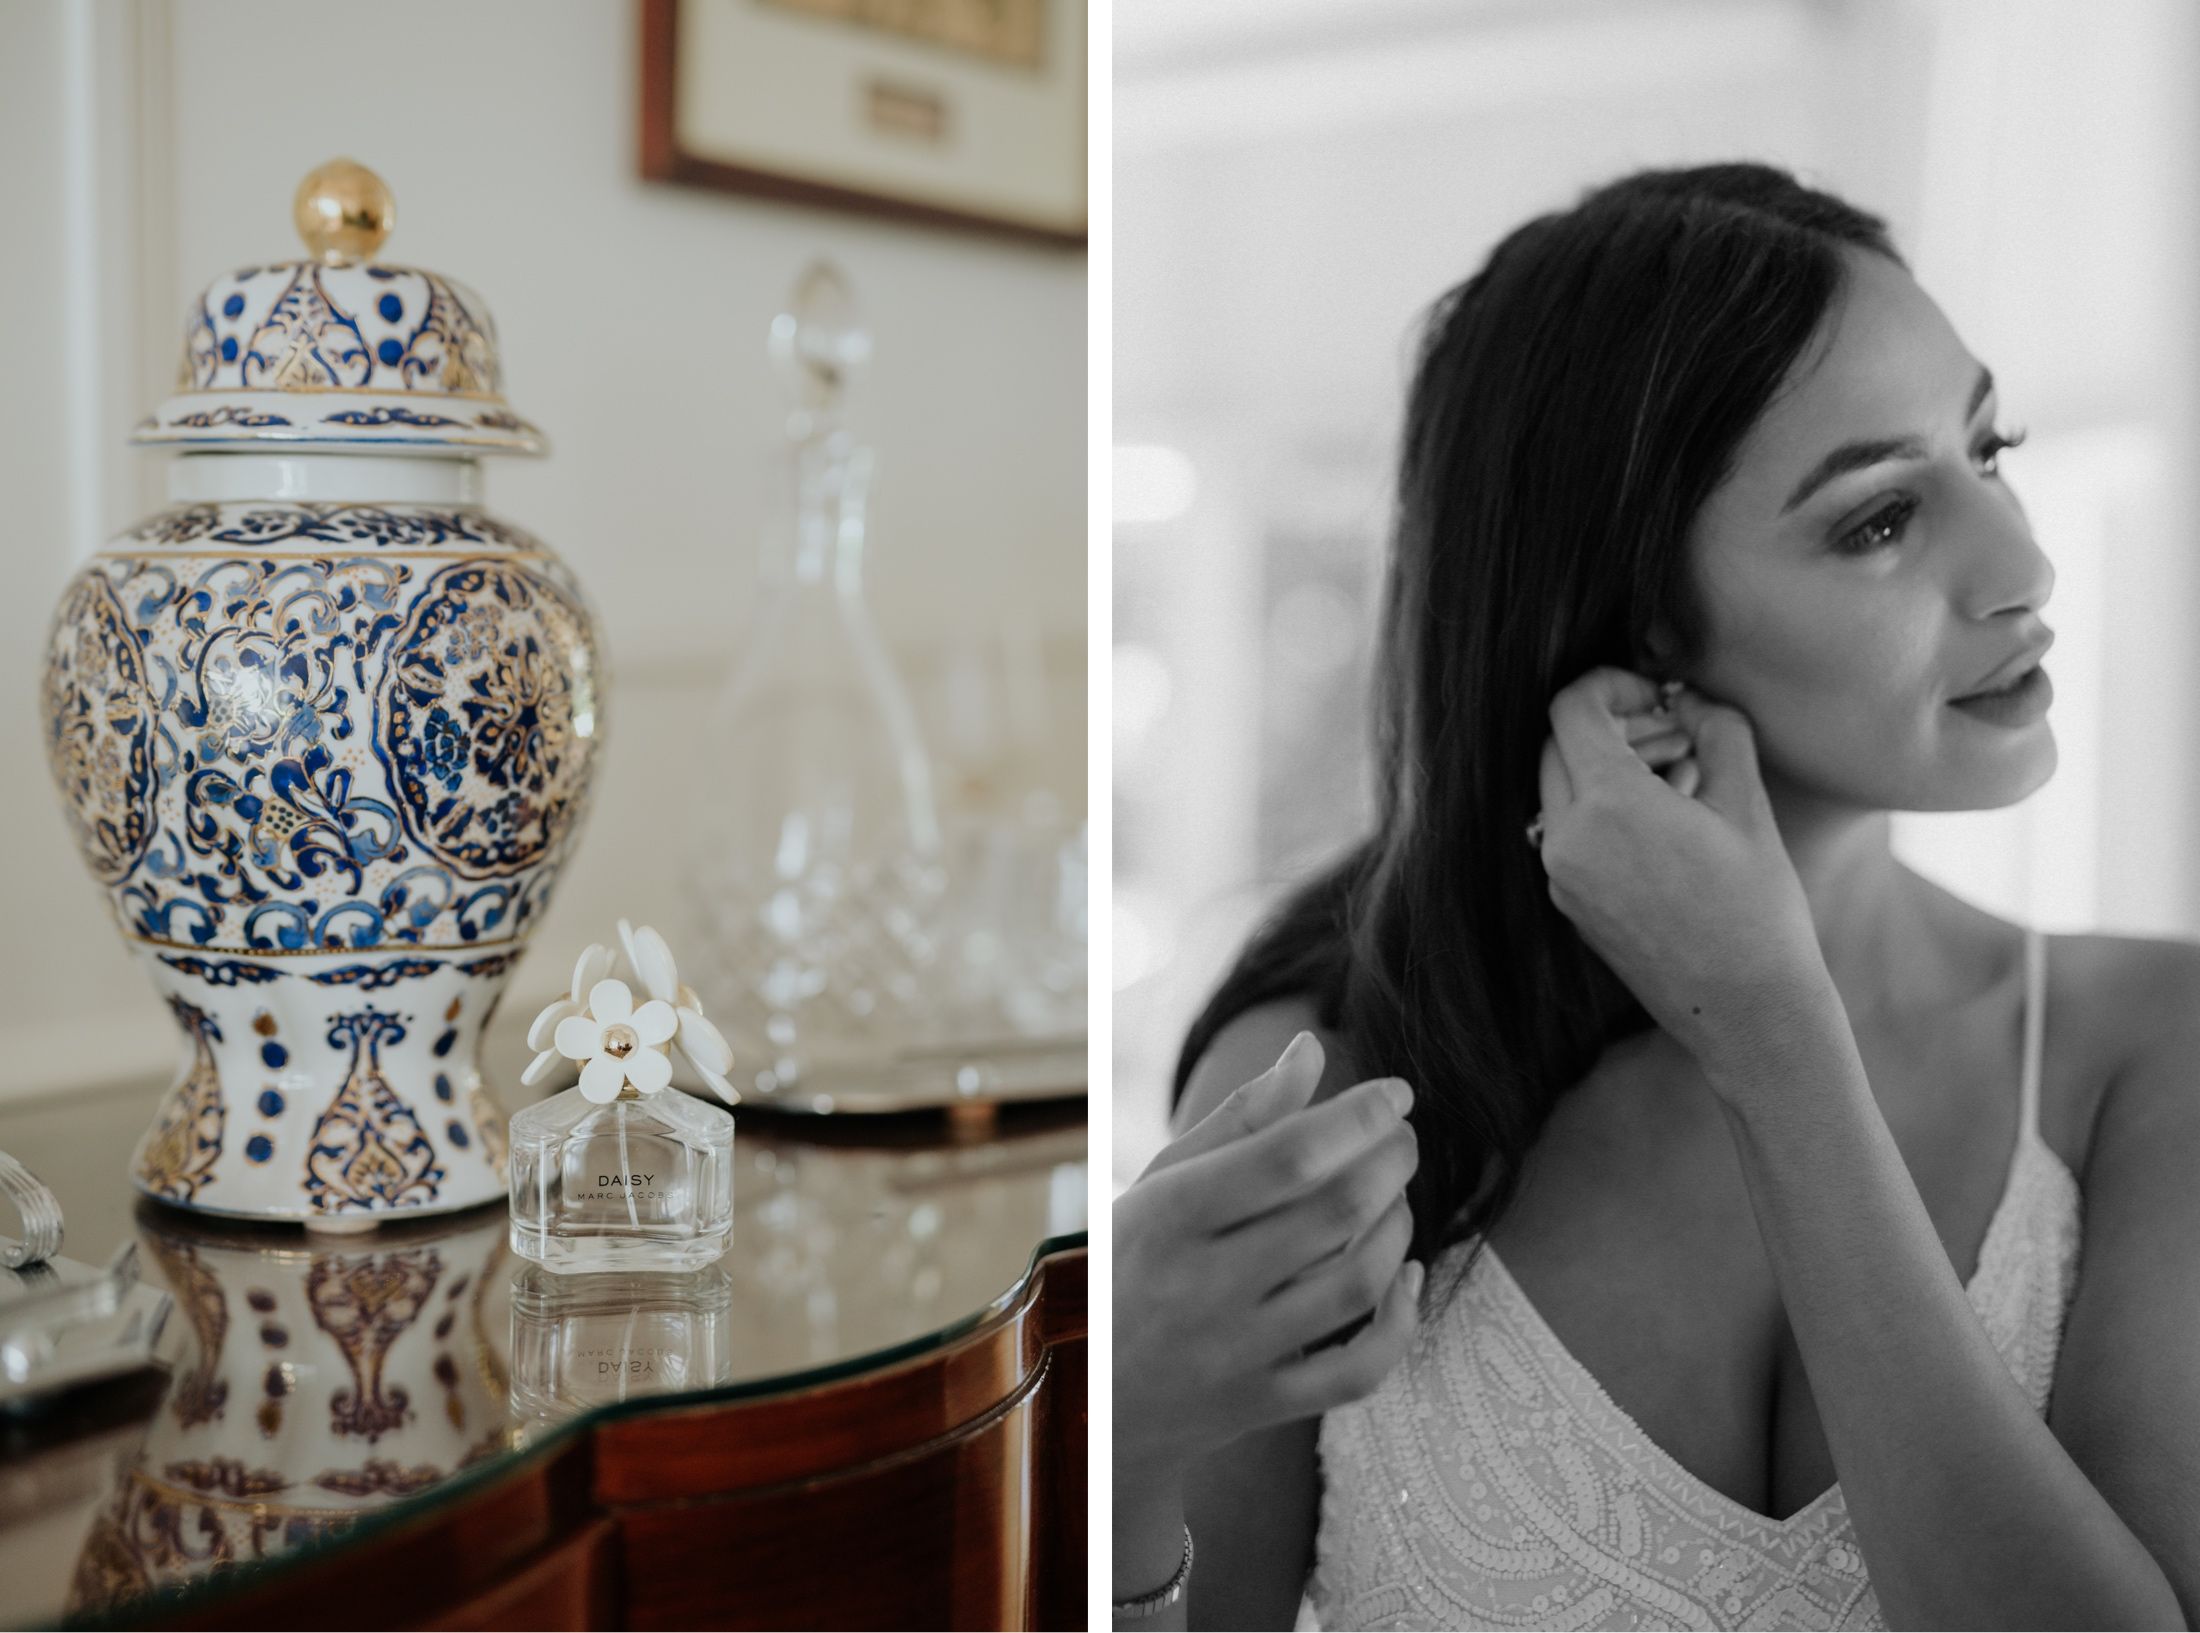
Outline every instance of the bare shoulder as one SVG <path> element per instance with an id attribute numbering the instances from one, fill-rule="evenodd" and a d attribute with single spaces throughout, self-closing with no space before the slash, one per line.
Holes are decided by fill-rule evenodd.
<path id="1" fill-rule="evenodd" d="M 1172 1123 L 1178 1132 L 1203 1118 L 1232 1091 L 1271 1068 L 1297 1032 L 1311 1031 L 1325 1052 L 1324 1072 L 1314 1098 L 1317 1103 L 1358 1081 L 1340 1038 L 1323 1025 L 1311 999 L 1292 998 L 1254 1006 L 1225 1023 L 1195 1063 Z"/>
<path id="2" fill-rule="evenodd" d="M 2093 1137 L 2082 1140 L 2080 1150 L 2094 1153 L 2099 1133 L 2111 1123 L 2128 1128 L 2135 1120 L 2166 1129 L 2166 1118 L 2200 1136 L 2200 942 L 2183 938 L 2088 934 L 2051 937 L 2048 1023 L 2050 1058 L 2083 1063 L 2076 1076 L 2093 1084 L 2092 1105 L 2080 1109 Z"/>
<path id="3" fill-rule="evenodd" d="M 2192 1491 L 2200 1488 L 2200 1373 L 2190 1362 L 2200 1343 L 2200 1191 L 2190 1180 L 2200 1160 L 2200 944 L 2180 939 L 2076 935 L 2056 938 L 2051 954 L 2071 981 L 2066 1019 L 2109 1064 L 2083 1161 L 2083 1241 L 2076 1288 L 2056 1365 L 2049 1421 L 2065 1448 L 2166 1571 L 2186 1606 L 2200 1603 L 2200 1533 L 2193 1525 Z M 2060 979 L 2051 990 L 2049 1028 L 2056 1024 L 2052 1005 L 2064 990 Z"/>
<path id="4" fill-rule="evenodd" d="M 2050 936 L 2051 968 L 2067 973 L 2082 989 L 2097 1020 L 2136 1038 L 2166 1021 L 2192 1019 L 2192 1006 L 2200 997 L 2200 940 L 2178 937 L 2155 937 L 2095 933 Z"/>
<path id="5" fill-rule="evenodd" d="M 2091 1049 L 2111 1068 L 2123 1068 L 2166 1047 L 2177 1047 L 2200 1038 L 2200 941 L 2175 937 L 2084 934 L 2052 936 L 2050 1018 L 2078 1028 Z M 2067 1000 L 2058 1011 L 2054 998 Z"/>

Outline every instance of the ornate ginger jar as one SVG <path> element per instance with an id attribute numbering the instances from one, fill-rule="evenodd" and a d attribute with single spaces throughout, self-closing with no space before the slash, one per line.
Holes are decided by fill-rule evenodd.
<path id="1" fill-rule="evenodd" d="M 573 577 L 540 541 L 481 508 L 480 454 L 542 452 L 541 436 L 505 406 L 494 329 L 479 296 L 442 276 L 372 261 L 393 212 L 378 179 L 340 160 L 301 185 L 297 215 L 312 259 L 250 267 L 214 282 L 189 313 L 179 393 L 139 426 L 137 442 L 176 446 L 168 507 L 102 548 L 63 592 L 44 669 L 43 706 L 52 769 L 85 861 L 180 1025 L 184 1044 L 178 1077 L 132 1160 L 135 1183 L 161 1201 L 205 1212 L 343 1228 L 470 1207 L 505 1195 L 503 1123 L 476 1070 L 477 1043 L 577 836 L 601 734 L 594 624 Z"/>

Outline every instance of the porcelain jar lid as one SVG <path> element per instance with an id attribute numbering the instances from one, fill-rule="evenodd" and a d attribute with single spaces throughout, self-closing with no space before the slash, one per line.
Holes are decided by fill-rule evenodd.
<path id="1" fill-rule="evenodd" d="M 505 404 L 494 325 L 484 301 L 468 287 L 439 274 L 373 260 L 395 222 L 394 200 L 379 176 L 343 158 L 309 172 L 296 193 L 293 216 L 310 258 L 244 268 L 209 285 L 189 311 L 177 392 L 136 428 L 134 443 L 207 447 L 309 445 L 317 451 L 436 453 L 464 457 L 487 452 L 541 454 L 547 440 Z"/>

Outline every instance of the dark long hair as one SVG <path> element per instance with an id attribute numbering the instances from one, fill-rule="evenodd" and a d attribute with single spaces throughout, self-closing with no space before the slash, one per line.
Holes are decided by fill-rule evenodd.
<path id="1" fill-rule="evenodd" d="M 1649 1024 L 1647 1013 L 1555 907 L 1523 826 L 1539 806 L 1538 766 L 1554 693 L 1599 664 L 1677 673 L 1700 652 L 1704 624 L 1685 546 L 1690 525 L 1843 289 L 1845 247 L 1899 260 L 1881 221 L 1770 166 L 1725 164 L 1631 174 L 1509 234 L 1480 271 L 1439 300 L 1428 317 L 1409 398 L 1376 664 L 1377 819 L 1372 834 L 1319 877 L 1303 885 L 1248 945 L 1189 1033 L 1176 1070 L 1177 1093 L 1218 1030 L 1249 1007 L 1285 996 L 1311 998 L 1361 1075 L 1400 1075 L 1414 1087 L 1421 1162 L 1410 1190 L 1417 1258 L 1486 1230 L 1513 1197 L 1523 1161 L 1559 1093 L 1580 1080 L 1612 1042 Z"/>

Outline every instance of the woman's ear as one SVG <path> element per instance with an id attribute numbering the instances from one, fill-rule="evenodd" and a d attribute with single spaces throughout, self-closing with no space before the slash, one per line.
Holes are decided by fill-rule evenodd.
<path id="1" fill-rule="evenodd" d="M 1632 666 L 1637 672 L 1655 680 L 1663 681 L 1678 678 L 1675 668 L 1679 646 L 1662 619 L 1654 619 L 1650 627 L 1636 644 L 1632 657 Z"/>

